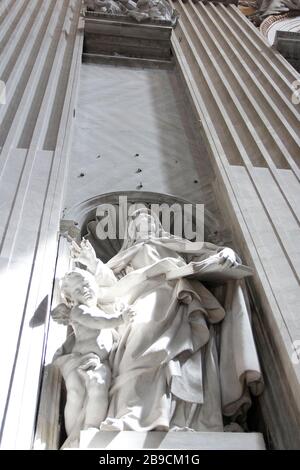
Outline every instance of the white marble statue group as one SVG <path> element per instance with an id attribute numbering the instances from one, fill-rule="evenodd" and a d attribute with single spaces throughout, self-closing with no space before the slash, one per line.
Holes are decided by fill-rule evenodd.
<path id="1" fill-rule="evenodd" d="M 77 444 L 81 430 L 92 428 L 103 430 L 164 431 L 209 431 L 240 430 L 245 422 L 246 413 L 251 404 L 251 394 L 258 395 L 262 390 L 262 379 L 251 327 L 247 302 L 240 281 L 233 280 L 209 290 L 198 279 L 182 277 L 167 281 L 167 273 L 174 272 L 192 262 L 199 263 L 214 256 L 220 273 L 233 269 L 241 262 L 233 250 L 208 243 L 191 242 L 164 232 L 158 218 L 145 209 L 139 209 L 129 217 L 126 230 L 127 236 L 120 251 L 105 264 L 97 258 L 94 249 L 86 239 L 79 245 L 72 243 L 71 254 L 78 266 L 65 275 L 60 284 L 62 301 L 52 312 L 52 317 L 60 323 L 70 325 L 71 334 L 55 356 L 54 363 L 60 370 L 66 384 L 65 426 L 70 447 Z"/>
<path id="2" fill-rule="evenodd" d="M 257 14 L 264 18 L 271 15 L 276 15 L 286 13 L 290 11 L 300 12 L 300 0 L 257 0 L 257 5 L 258 7 L 256 15 Z"/>
<path id="3" fill-rule="evenodd" d="M 128 16 L 135 19 L 136 21 L 141 22 L 147 20 L 154 20 L 167 21 L 172 24 L 176 23 L 178 15 L 167 0 L 88 0 L 87 5 L 90 9 L 107 14 Z"/>

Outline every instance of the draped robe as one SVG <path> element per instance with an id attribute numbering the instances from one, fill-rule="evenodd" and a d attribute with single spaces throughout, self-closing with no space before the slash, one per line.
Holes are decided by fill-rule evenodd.
<path id="1" fill-rule="evenodd" d="M 110 403 L 107 417 L 100 427 L 101 430 L 132 430 L 136 431 L 167 430 L 224 431 L 222 414 L 233 420 L 239 417 L 241 423 L 245 418 L 245 414 L 251 403 L 250 391 L 256 395 L 262 392 L 262 381 L 260 368 L 243 291 L 239 281 L 229 281 L 226 285 L 211 292 L 199 281 L 185 278 L 169 281 L 165 279 L 165 273 L 192 261 L 202 260 L 219 251 L 220 247 L 208 243 L 200 244 L 176 239 L 150 238 L 121 251 L 106 264 L 116 272 L 123 270 L 127 273 L 113 286 L 100 289 L 100 302 L 107 306 L 119 297 L 133 306 L 137 313 L 134 322 L 119 329 L 120 340 L 110 359 L 112 371 L 112 385 L 110 389 Z"/>

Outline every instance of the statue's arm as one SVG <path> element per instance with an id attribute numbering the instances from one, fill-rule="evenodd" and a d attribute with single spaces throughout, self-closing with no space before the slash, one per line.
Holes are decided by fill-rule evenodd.
<path id="1" fill-rule="evenodd" d="M 79 246 L 73 239 L 71 245 L 71 257 L 85 266 L 91 274 L 95 275 L 99 268 L 99 264 L 103 264 L 102 261 L 97 258 L 95 251 L 91 244 L 87 239 L 83 239 Z"/>
<path id="2" fill-rule="evenodd" d="M 192 256 L 188 256 L 188 261 L 201 262 L 209 258 L 214 257 L 219 257 L 221 264 L 228 261 L 228 265 L 240 264 L 241 260 L 237 253 L 232 249 L 228 247 L 220 246 L 208 242 L 204 242 L 201 248 L 198 253 L 193 254 Z"/>
<path id="3" fill-rule="evenodd" d="M 94 274 L 98 285 L 102 287 L 108 287 L 112 286 L 117 283 L 117 279 L 114 273 L 111 268 L 110 268 L 100 260 L 97 260 L 97 265 Z"/>
<path id="4" fill-rule="evenodd" d="M 88 240 L 83 239 L 79 245 L 72 239 L 71 252 L 71 257 L 85 266 L 90 273 L 95 276 L 97 283 L 103 287 L 108 286 L 112 286 L 117 282 L 117 278 L 112 270 L 108 265 L 103 263 L 96 255 L 94 248 Z"/>
<path id="5" fill-rule="evenodd" d="M 171 271 L 171 270 L 175 270 L 185 265 L 185 263 L 178 259 L 178 260 L 174 258 L 165 258 L 155 263 L 154 263 L 147 268 L 144 273 L 147 279 L 164 274 L 165 274 Z"/>
<path id="6" fill-rule="evenodd" d="M 80 324 L 88 328 L 97 329 L 114 328 L 120 326 L 124 321 L 123 315 L 121 311 L 113 315 L 108 316 L 105 312 L 97 307 L 88 307 L 84 305 L 79 305 L 74 307 L 73 308 L 71 314 L 71 320 Z"/>

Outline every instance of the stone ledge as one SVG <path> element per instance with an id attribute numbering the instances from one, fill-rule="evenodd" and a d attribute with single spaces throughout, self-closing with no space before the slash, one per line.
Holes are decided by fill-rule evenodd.
<path id="1" fill-rule="evenodd" d="M 130 450 L 149 449 L 155 449 L 208 450 L 265 450 L 265 444 L 262 434 L 258 433 L 208 432 L 161 432 L 157 431 L 149 432 L 121 431 L 123 432 L 105 431 L 99 431 L 95 429 L 81 431 L 79 449 L 86 449 Z"/>
<path id="2" fill-rule="evenodd" d="M 84 53 L 91 54 L 101 54 L 110 56 L 117 54 L 137 58 L 164 60 L 170 60 L 171 56 L 171 45 L 170 40 L 172 29 L 171 25 L 165 25 L 149 23 L 140 23 L 129 21 L 127 17 L 113 18 L 109 15 L 105 17 L 101 16 L 97 17 L 86 17 L 84 31 Z"/>

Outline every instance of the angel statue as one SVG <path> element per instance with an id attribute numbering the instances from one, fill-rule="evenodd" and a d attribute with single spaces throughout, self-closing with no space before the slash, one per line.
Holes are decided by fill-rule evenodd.
<path id="1" fill-rule="evenodd" d="M 88 271 L 77 268 L 65 275 L 61 281 L 61 294 L 65 302 L 58 305 L 51 313 L 53 319 L 59 323 L 71 326 L 73 331 L 72 337 L 73 341 L 69 351 L 58 350 L 54 359 L 54 364 L 59 367 L 65 383 L 67 392 L 67 399 L 64 412 L 65 426 L 68 438 L 64 446 L 77 444 L 80 430 L 98 427 L 106 416 L 108 405 L 108 392 L 111 381 L 111 374 L 109 362 L 109 354 L 112 350 L 116 335 L 115 328 L 123 323 L 130 323 L 133 319 L 135 313 L 131 308 L 120 303 L 115 303 L 113 313 L 108 313 L 99 308 L 97 295 L 98 289 L 95 279 Z"/>

